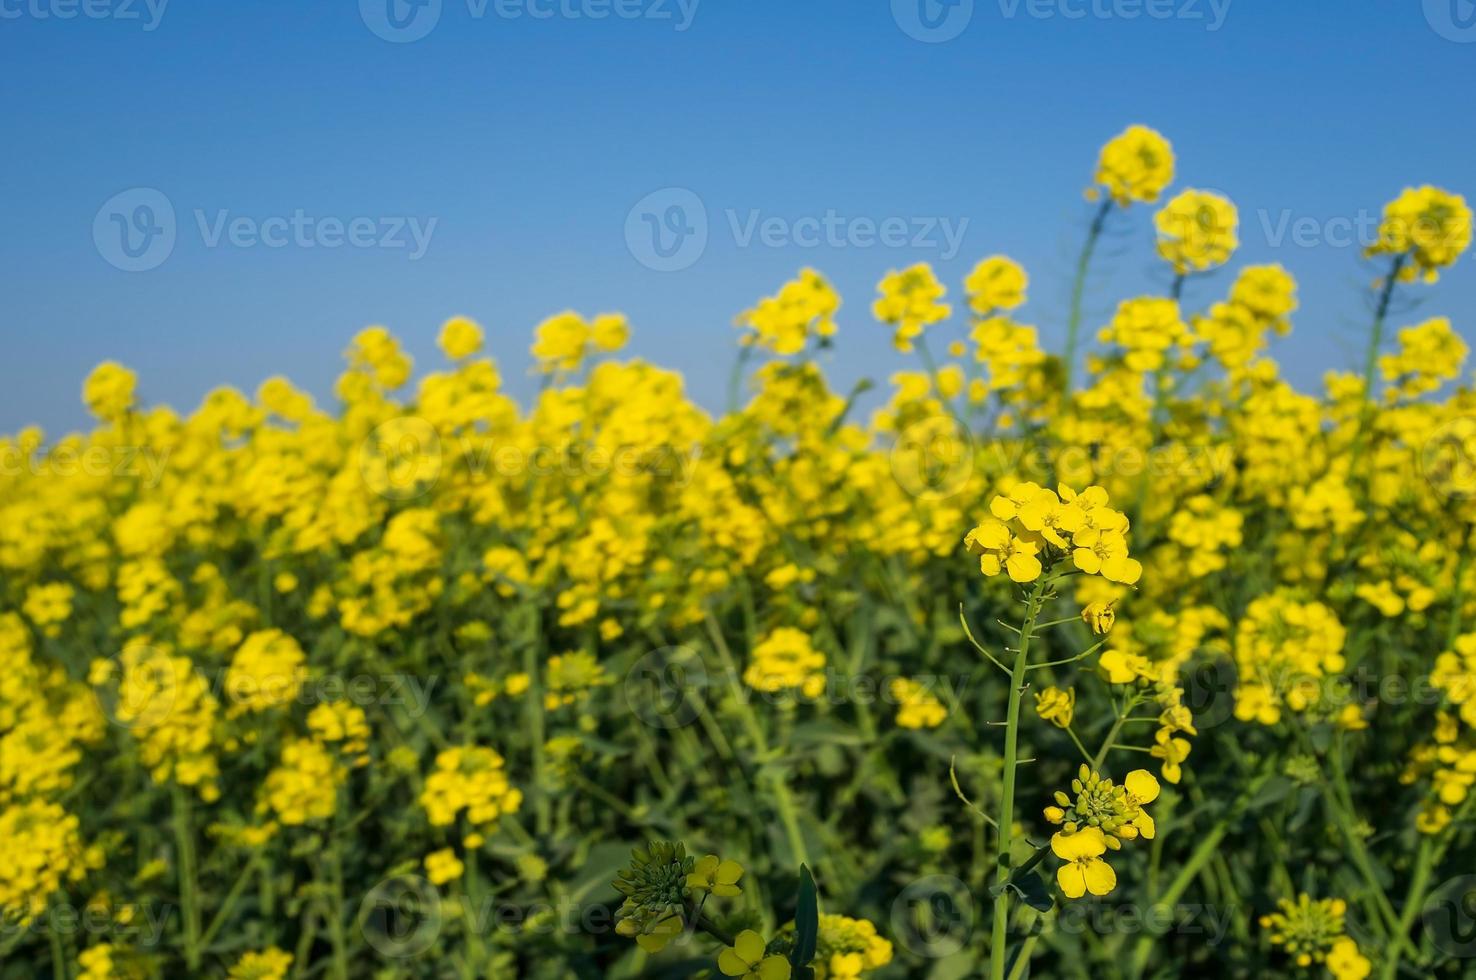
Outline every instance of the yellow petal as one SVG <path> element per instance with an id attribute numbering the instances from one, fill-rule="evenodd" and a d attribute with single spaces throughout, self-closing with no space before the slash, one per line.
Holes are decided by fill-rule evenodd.
<path id="1" fill-rule="evenodd" d="M 1014 582 L 1025 583 L 1031 582 L 1038 578 L 1042 571 L 1041 562 L 1032 555 L 1016 553 L 1011 555 L 1007 561 L 1006 566 L 1009 576 Z"/>
<path id="2" fill-rule="evenodd" d="M 725 975 L 731 977 L 741 977 L 749 972 L 749 965 L 743 961 L 733 949 L 723 949 L 718 958 L 718 968 Z"/>
<path id="3" fill-rule="evenodd" d="M 1085 878 L 1079 865 L 1074 862 L 1061 865 L 1057 870 L 1057 881 L 1062 891 L 1068 898 L 1075 899 L 1083 896 L 1086 889 Z"/>
<path id="4" fill-rule="evenodd" d="M 760 965 L 757 972 L 761 980 L 788 980 L 791 976 L 791 964 L 781 956 L 773 955 L 765 958 Z"/>
<path id="5" fill-rule="evenodd" d="M 756 965 L 763 959 L 765 944 L 763 938 L 756 932 L 752 930 L 744 930 L 736 937 L 734 948 L 739 956 L 750 965 Z"/>
<path id="6" fill-rule="evenodd" d="M 1129 772 L 1126 777 L 1124 784 L 1127 789 L 1140 804 L 1150 803 L 1158 797 L 1160 790 L 1159 783 L 1151 773 L 1143 768 Z"/>
<path id="7" fill-rule="evenodd" d="M 1115 872 L 1107 862 L 1099 858 L 1086 861 L 1082 874 L 1087 888 L 1092 894 L 1100 896 L 1108 894 L 1115 888 L 1116 882 Z"/>
<path id="8" fill-rule="evenodd" d="M 1134 821 L 1134 825 L 1137 829 L 1139 833 L 1144 839 L 1151 840 L 1155 837 L 1156 831 L 1156 826 L 1152 817 L 1146 811 L 1141 813 Z"/>
<path id="9" fill-rule="evenodd" d="M 1106 843 L 1102 831 L 1095 827 L 1087 827 L 1075 833 L 1056 832 L 1052 837 L 1051 844 L 1053 853 L 1064 860 L 1071 861 L 1081 858 L 1098 857 L 1106 851 Z"/>

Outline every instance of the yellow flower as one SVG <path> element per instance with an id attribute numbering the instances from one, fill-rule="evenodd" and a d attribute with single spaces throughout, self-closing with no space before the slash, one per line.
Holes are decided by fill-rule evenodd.
<path id="1" fill-rule="evenodd" d="M 1106 635 L 1112 628 L 1115 622 L 1115 615 L 1112 602 L 1096 601 L 1089 604 L 1082 609 L 1081 618 L 1096 636 Z"/>
<path id="2" fill-rule="evenodd" d="M 428 879 L 432 884 L 441 885 L 461 878 L 466 868 L 453 849 L 446 848 L 427 855 L 424 861 Z"/>
<path id="3" fill-rule="evenodd" d="M 1013 581 L 1020 583 L 1032 582 L 1041 575 L 1042 566 L 1038 557 L 1039 545 L 1035 542 L 1021 538 L 1011 533 L 1007 525 L 997 520 L 987 520 L 969 532 L 965 539 L 966 547 L 970 553 L 978 556 L 982 573 L 993 578 L 1004 569 Z"/>
<path id="4" fill-rule="evenodd" d="M 1109 894 L 1116 887 L 1116 874 L 1102 856 L 1107 850 L 1106 840 L 1101 830 L 1095 827 L 1086 827 L 1074 833 L 1056 832 L 1051 838 L 1052 853 L 1066 862 L 1057 869 L 1057 881 L 1066 897 L 1073 899 L 1080 898 L 1088 892 L 1098 896 Z"/>
<path id="5" fill-rule="evenodd" d="M 1356 942 L 1350 938 L 1345 936 L 1336 940 L 1327 955 L 1326 966 L 1337 980 L 1362 980 L 1371 973 L 1372 966 L 1370 962 L 1361 952 Z"/>
<path id="6" fill-rule="evenodd" d="M 1397 198 L 1386 205 L 1375 243 L 1366 250 L 1369 255 L 1404 255 L 1409 259 L 1400 272 L 1400 280 L 1411 281 L 1421 277 L 1431 283 L 1438 279 L 1439 270 L 1452 265 L 1471 244 L 1473 216 L 1463 197 L 1429 185 L 1418 188 L 1406 188 Z"/>
<path id="7" fill-rule="evenodd" d="M 718 968 L 725 976 L 742 978 L 746 980 L 788 980 L 791 974 L 790 963 L 780 955 L 765 955 L 766 944 L 760 935 L 752 930 L 745 930 L 736 937 L 733 946 L 722 951 L 718 959 Z"/>
<path id="8" fill-rule="evenodd" d="M 716 855 L 710 854 L 698 860 L 686 880 L 687 887 L 693 891 L 708 892 L 717 897 L 732 897 L 741 894 L 741 889 L 737 883 L 745 871 L 738 862 L 730 860 L 722 860 Z"/>
<path id="9" fill-rule="evenodd" d="M 229 969 L 226 980 L 284 980 L 293 962 L 293 955 L 275 947 L 270 947 L 263 951 L 246 953 Z"/>
<path id="10" fill-rule="evenodd" d="M 889 692 L 898 705 L 896 720 L 900 727 L 912 729 L 937 728 L 947 717 L 948 711 L 939 700 L 921 684 L 906 678 L 893 678 L 889 686 Z"/>
<path id="11" fill-rule="evenodd" d="M 879 296 L 872 306 L 875 319 L 895 327 L 894 344 L 899 351 L 906 353 L 912 350 L 914 340 L 921 336 L 926 326 L 947 319 L 951 312 L 951 307 L 941 301 L 947 292 L 927 263 L 919 263 L 904 270 L 889 272 L 878 285 Z"/>
<path id="12" fill-rule="evenodd" d="M 465 317 L 454 317 L 446 322 L 442 327 L 437 340 L 437 344 L 447 357 L 455 362 L 471 356 L 481 349 L 483 338 L 483 331 L 475 322 Z"/>
<path id="13" fill-rule="evenodd" d="M 743 342 L 754 343 L 781 356 L 799 354 L 812 335 L 825 340 L 835 335 L 837 329 L 834 318 L 842 300 L 833 288 L 815 269 L 802 269 L 797 278 L 785 283 L 776 295 L 762 299 L 757 306 L 741 314 L 735 321 L 738 326 L 747 330 L 743 337 Z"/>
<path id="14" fill-rule="evenodd" d="M 797 690 L 806 697 L 815 698 L 823 692 L 826 680 L 823 672 L 826 662 L 825 655 L 814 647 L 810 637 L 804 631 L 791 627 L 780 627 L 771 631 L 753 648 L 750 662 L 744 673 L 744 683 L 756 690 L 776 693 Z"/>
<path id="15" fill-rule="evenodd" d="M 1040 718 L 1064 729 L 1070 726 L 1072 722 L 1076 698 L 1074 688 L 1060 689 L 1053 685 L 1035 694 L 1036 711 Z"/>
<path id="16" fill-rule="evenodd" d="M 1098 162 L 1095 179 L 1120 207 L 1135 201 L 1153 203 L 1174 178 L 1175 158 L 1171 145 L 1161 134 L 1146 126 L 1132 125 L 1103 146 Z"/>
<path id="17" fill-rule="evenodd" d="M 136 376 L 126 368 L 114 362 L 108 361 L 98 365 L 87 378 L 83 387 L 83 399 L 89 411 L 102 421 L 111 422 L 121 418 L 133 407 Z"/>
<path id="18" fill-rule="evenodd" d="M 605 352 L 613 352 L 623 348 L 628 341 L 630 332 L 628 321 L 623 314 L 598 314 L 590 324 L 590 333 L 591 341 L 598 350 Z"/>
<path id="19" fill-rule="evenodd" d="M 1174 267 L 1178 275 L 1209 270 L 1226 262 L 1238 244 L 1236 233 L 1238 217 L 1235 207 L 1228 199 L 1214 193 L 1190 189 L 1182 192 L 1166 203 L 1155 216 L 1159 254 Z"/>
<path id="20" fill-rule="evenodd" d="M 1141 297 L 1122 301 L 1109 325 L 1099 331 L 1098 338 L 1103 344 L 1115 344 L 1124 350 L 1123 362 L 1130 370 L 1147 374 L 1156 372 L 1168 365 L 1168 354 L 1177 348 L 1181 353 L 1192 347 L 1194 336 L 1182 319 L 1178 302 L 1172 298 Z"/>
<path id="21" fill-rule="evenodd" d="M 991 256 L 980 261 L 973 269 L 965 280 L 965 290 L 969 297 L 970 308 L 976 313 L 983 316 L 995 311 L 1005 311 L 1017 308 L 1025 302 L 1029 276 L 1019 264 L 1004 256 Z"/>

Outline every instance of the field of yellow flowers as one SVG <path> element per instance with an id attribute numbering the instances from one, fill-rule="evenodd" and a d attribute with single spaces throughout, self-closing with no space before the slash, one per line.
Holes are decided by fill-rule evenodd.
<path id="1" fill-rule="evenodd" d="M 1462 197 L 1425 185 L 1387 203 L 1369 261 L 1367 362 L 1304 393 L 1282 380 L 1274 352 L 1299 308 L 1294 277 L 1277 264 L 1234 269 L 1237 211 L 1222 195 L 1176 187 L 1176 156 L 1161 134 L 1135 125 L 1105 144 L 1096 167 L 1063 351 L 1049 352 L 1022 318 L 1029 278 L 1009 257 L 985 257 L 958 288 L 922 264 L 884 275 L 870 311 L 881 326 L 839 328 L 841 297 L 810 269 L 740 315 L 730 408 L 717 417 L 692 402 L 678 373 L 618 355 L 630 332 L 623 316 L 562 313 L 538 325 L 531 352 L 544 383 L 530 407 L 510 400 L 471 320 L 448 321 L 438 339 L 447 363 L 413 383 L 411 358 L 378 326 L 354 337 L 329 410 L 279 376 L 250 396 L 220 388 L 188 416 L 147 404 L 133 372 L 102 363 L 82 389 L 96 428 L 52 441 L 33 428 L 0 441 L 0 978 L 817 978 L 1476 977 L 1476 395 L 1462 380 L 1466 346 L 1443 317 L 1401 323 L 1401 312 L 1469 248 L 1473 216 Z M 1146 207 L 1170 290 L 1123 300 L 1106 323 L 1085 323 L 1083 295 L 1099 243 Z M 895 344 L 898 366 L 878 409 L 825 381 L 825 352 L 868 331 Z M 1188 280 L 1221 298 L 1200 309 L 1181 300 Z"/>

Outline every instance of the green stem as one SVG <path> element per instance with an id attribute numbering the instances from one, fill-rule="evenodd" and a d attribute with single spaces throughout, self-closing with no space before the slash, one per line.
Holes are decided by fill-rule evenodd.
<path id="1" fill-rule="evenodd" d="M 1435 851 L 1434 838 L 1424 835 L 1417 854 L 1415 869 L 1404 905 L 1396 927 L 1398 937 L 1407 938 L 1417 915 L 1421 912 L 1434 863 Z M 1404 951 L 1403 943 L 1394 943 L 1385 958 L 1381 975 L 1384 980 L 1394 980 Z"/>
<path id="2" fill-rule="evenodd" d="M 1156 900 L 1155 905 L 1173 907 L 1207 863 L 1218 853 L 1218 847 L 1233 821 L 1239 818 L 1244 807 L 1270 777 L 1269 771 L 1258 776 L 1249 783 L 1231 806 L 1227 808 L 1207 834 L 1203 836 L 1168 888 Z M 1140 938 L 1135 946 L 1129 976 L 1140 977 L 1147 964 L 1156 937 L 1147 933 Z"/>
<path id="3" fill-rule="evenodd" d="M 1104 228 L 1106 219 L 1112 208 L 1112 199 L 1109 197 L 1103 200 L 1095 215 L 1078 261 L 1072 288 L 1063 366 L 1062 397 L 1068 397 L 1071 393 L 1082 314 L 1082 306 L 1087 276 L 1091 259 Z"/>
<path id="4" fill-rule="evenodd" d="M 66 959 L 60 936 L 53 929 L 48 931 L 54 980 L 68 980 L 68 973 L 66 965 Z"/>
<path id="5" fill-rule="evenodd" d="M 247 861 L 199 941 L 201 949 L 208 948 L 219 931 L 228 920 L 229 915 L 262 862 L 263 851 L 255 851 Z"/>
<path id="6" fill-rule="evenodd" d="M 1020 705 L 1025 685 L 1029 645 L 1049 581 L 1042 579 L 1036 583 L 1029 597 L 1026 617 L 1021 629 L 1009 687 L 1003 766 L 1003 783 L 999 814 L 997 818 L 998 837 L 996 884 L 1008 883 L 1010 875 L 1010 850 L 1017 768 Z M 994 901 L 991 952 L 991 980 L 1004 980 L 1007 957 L 1006 947 L 1009 915 L 1009 891 L 1002 888 Z"/>
<path id="7" fill-rule="evenodd" d="M 1465 538 L 1468 533 L 1463 524 L 1463 539 L 1457 551 L 1457 563 L 1454 575 L 1452 593 L 1452 607 L 1446 633 L 1445 649 L 1452 649 L 1461 632 L 1464 594 L 1461 587 L 1468 561 L 1469 543 Z"/>
<path id="8" fill-rule="evenodd" d="M 1104 740 L 1095 756 L 1091 757 L 1090 768 L 1096 772 L 1100 770 L 1131 712 L 1131 705 L 1120 713 Z"/>
<path id="9" fill-rule="evenodd" d="M 1384 329 L 1399 275 L 1408 258 L 1408 254 L 1401 254 L 1394 257 L 1389 271 L 1381 288 L 1371 329 L 1363 367 L 1363 399 L 1357 433 L 1351 456 L 1349 476 L 1356 476 L 1358 463 L 1362 454 L 1367 436 L 1367 429 L 1373 415 L 1374 399 L 1373 383 L 1379 351 L 1382 345 Z"/>
<path id="10" fill-rule="evenodd" d="M 177 871 L 185 930 L 185 960 L 191 971 L 198 970 L 200 963 L 200 941 L 201 923 L 197 892 L 195 848 L 190 813 L 190 803 L 183 788 L 176 785 L 172 788 L 173 829 L 179 865 Z"/>
<path id="11" fill-rule="evenodd" d="M 525 702 L 525 721 L 528 726 L 531 745 L 531 761 L 534 779 L 533 796 L 536 832 L 541 837 L 547 837 L 551 827 L 551 808 L 545 777 L 545 714 L 543 668 L 541 661 L 541 631 L 538 620 L 542 614 L 534 609 L 533 636 L 524 646 L 523 667 L 530 680 Z"/>
<path id="12" fill-rule="evenodd" d="M 709 612 L 706 621 L 713 648 L 722 661 L 723 671 L 745 727 L 756 748 L 760 759 L 770 761 L 770 744 L 753 711 L 746 694 L 742 689 L 736 664 L 716 620 Z M 774 768 L 765 780 L 773 793 L 775 807 L 796 863 L 809 864 L 808 855 L 792 798 L 781 770 Z"/>

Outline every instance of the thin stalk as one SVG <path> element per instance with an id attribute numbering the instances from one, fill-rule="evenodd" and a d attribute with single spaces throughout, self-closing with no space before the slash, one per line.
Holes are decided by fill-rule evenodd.
<path id="1" fill-rule="evenodd" d="M 1018 759 L 1018 743 L 1020 706 L 1025 684 L 1029 646 L 1048 583 L 1043 579 L 1036 583 L 1029 597 L 1026 617 L 1021 629 L 1009 687 L 1003 765 L 1003 783 L 999 814 L 997 818 L 998 837 L 996 884 L 1008 883 L 1010 875 L 1010 849 Z M 991 950 L 991 980 L 1004 980 L 1007 958 L 1006 944 L 1010 911 L 1008 889 L 1001 889 L 994 902 Z"/>
<path id="2" fill-rule="evenodd" d="M 177 785 L 172 788 L 173 827 L 179 864 L 178 875 L 185 930 L 185 960 L 191 971 L 199 970 L 200 962 L 200 943 L 201 921 L 197 890 L 195 847 L 190 812 L 190 803 L 183 789 Z"/>
<path id="3" fill-rule="evenodd" d="M 1385 325 L 1399 275 L 1408 259 L 1408 254 L 1402 254 L 1394 257 L 1387 275 L 1381 287 L 1365 355 L 1362 378 L 1364 386 L 1362 403 L 1358 428 L 1352 452 L 1349 475 L 1356 476 L 1358 464 L 1365 446 L 1367 431 L 1373 412 L 1373 384 L 1379 351 L 1382 345 Z"/>
<path id="4" fill-rule="evenodd" d="M 1407 938 L 1417 915 L 1421 912 L 1434 863 L 1435 850 L 1434 839 L 1424 835 L 1417 854 L 1415 869 L 1404 905 L 1396 927 L 1398 937 Z M 1385 957 L 1381 977 L 1385 980 L 1395 980 L 1404 950 L 1403 943 L 1395 942 Z"/>
<path id="5" fill-rule="evenodd" d="M 713 647 L 723 664 L 723 671 L 744 724 L 762 760 L 770 760 L 770 744 L 752 709 L 745 692 L 741 689 L 739 674 L 731 653 L 716 621 L 709 612 L 707 624 Z M 774 796 L 775 807 L 796 863 L 809 864 L 808 853 L 798 822 L 793 800 L 781 771 L 774 769 L 766 780 Z"/>
<path id="6" fill-rule="evenodd" d="M 1173 907 L 1207 863 L 1218 853 L 1218 847 L 1234 819 L 1238 819 L 1244 806 L 1259 790 L 1271 774 L 1266 772 L 1253 779 L 1230 807 L 1226 809 L 1208 833 L 1203 836 L 1168 888 L 1156 900 L 1155 905 Z M 1133 977 L 1141 976 L 1150 956 L 1155 936 L 1148 934 L 1140 938 L 1135 946 L 1129 975 Z"/>
<path id="7" fill-rule="evenodd" d="M 1082 307 L 1086 281 L 1091 260 L 1113 205 L 1112 199 L 1108 197 L 1103 200 L 1094 217 L 1086 240 L 1079 256 L 1072 289 L 1065 347 L 1062 387 L 1063 399 L 1071 394 L 1082 315 Z"/>

